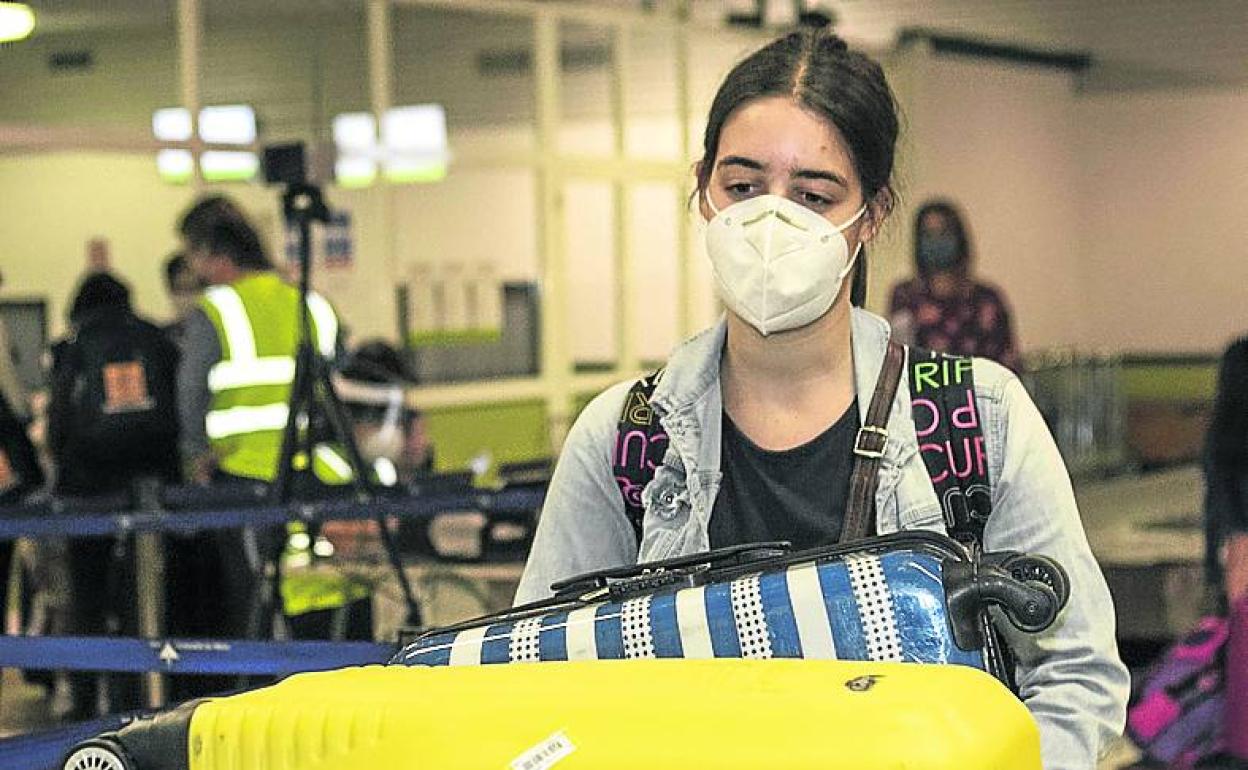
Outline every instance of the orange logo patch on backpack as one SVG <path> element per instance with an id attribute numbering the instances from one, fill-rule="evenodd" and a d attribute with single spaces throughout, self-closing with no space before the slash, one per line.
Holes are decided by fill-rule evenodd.
<path id="1" fill-rule="evenodd" d="M 104 413 L 111 414 L 149 410 L 155 405 L 148 391 L 145 368 L 141 361 L 127 361 L 106 364 L 103 368 L 103 379 L 105 400 Z"/>
<path id="2" fill-rule="evenodd" d="M 18 480 L 13 470 L 7 454 L 3 449 L 0 449 L 0 492 L 7 491 L 16 485 Z"/>

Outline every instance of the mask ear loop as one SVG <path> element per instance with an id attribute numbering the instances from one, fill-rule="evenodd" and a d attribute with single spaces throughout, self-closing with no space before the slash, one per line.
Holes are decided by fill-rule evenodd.
<path id="1" fill-rule="evenodd" d="M 864 245 L 863 241 L 859 240 L 856 245 L 852 255 L 845 267 L 840 273 L 837 278 L 838 283 L 843 281 L 853 268 L 860 253 Z M 865 202 L 854 216 L 848 221 L 836 229 L 837 233 L 842 233 L 860 219 L 867 210 L 867 205 Z"/>
<path id="2" fill-rule="evenodd" d="M 702 196 L 710 209 L 715 216 L 719 216 L 721 212 L 717 209 L 712 200 L 708 190 L 702 191 Z"/>

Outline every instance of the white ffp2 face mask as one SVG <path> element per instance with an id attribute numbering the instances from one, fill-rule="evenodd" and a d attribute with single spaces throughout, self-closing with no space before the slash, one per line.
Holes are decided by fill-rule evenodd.
<path id="1" fill-rule="evenodd" d="M 843 231 L 853 225 L 867 209 L 865 204 L 845 223 L 837 227 L 818 214 L 782 196 L 767 194 L 740 201 L 718 212 L 707 195 L 707 203 L 716 215 L 706 229 L 706 246 L 723 303 L 764 335 L 802 327 L 820 318 L 830 308 L 861 247 L 860 242 L 851 253 Z"/>

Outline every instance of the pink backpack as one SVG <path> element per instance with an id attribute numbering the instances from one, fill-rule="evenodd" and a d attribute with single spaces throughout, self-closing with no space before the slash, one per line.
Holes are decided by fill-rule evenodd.
<path id="1" fill-rule="evenodd" d="M 1222 726 L 1225 700 L 1225 662 L 1230 634 L 1230 620 L 1220 617 L 1205 617 L 1196 628 L 1167 651 L 1162 659 L 1138 686 L 1128 713 L 1127 734 L 1147 758 L 1164 763 L 1172 768 L 1190 768 L 1203 759 L 1224 750 Z"/>
<path id="2" fill-rule="evenodd" d="M 1240 760 L 1248 760 L 1248 596 L 1241 598 L 1231 612 L 1229 634 L 1225 657 L 1226 667 L 1226 686 L 1224 723 L 1225 749 L 1229 754 Z"/>

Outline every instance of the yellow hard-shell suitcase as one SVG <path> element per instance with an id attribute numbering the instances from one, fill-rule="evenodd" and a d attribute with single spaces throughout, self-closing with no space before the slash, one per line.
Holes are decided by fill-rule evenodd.
<path id="1" fill-rule="evenodd" d="M 989 674 L 962 666 L 837 661 L 724 659 L 720 660 L 646 660 L 439 668 L 372 667 L 296 675 L 274 686 L 181 709 L 190 721 L 167 712 L 163 728 L 144 731 L 142 722 L 125 729 L 112 742 L 136 770 L 374 770 L 387 767 L 409 770 L 581 770 L 692 769 L 1039 770 L 1038 730 L 1023 704 Z M 170 743 L 169 728 L 177 722 L 178 740 Z"/>

